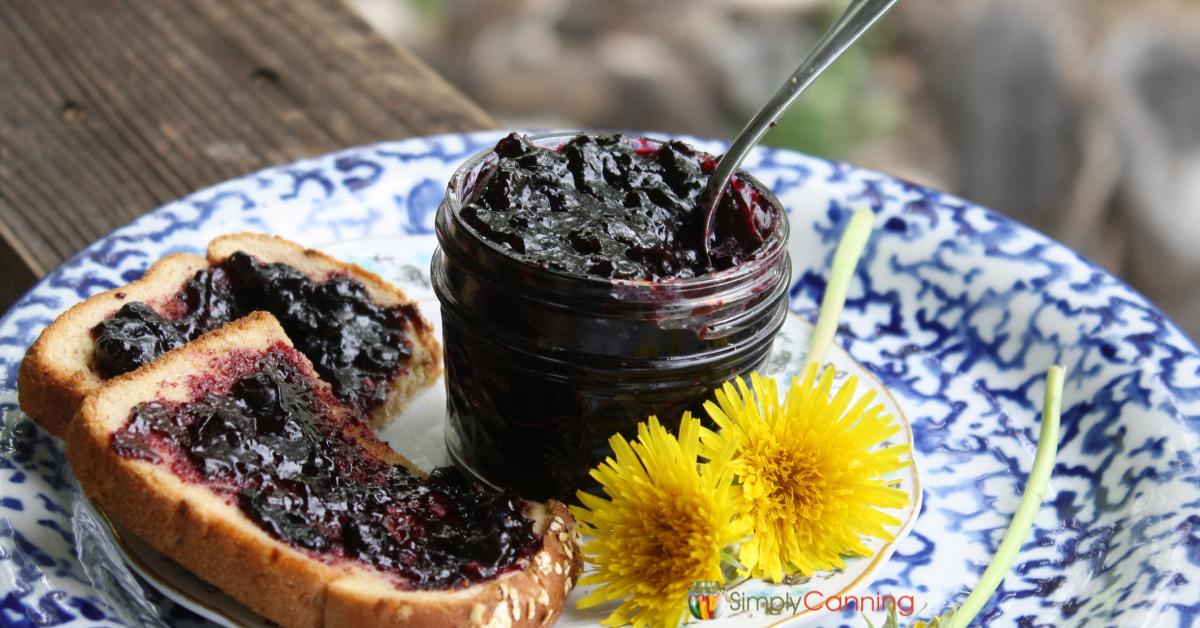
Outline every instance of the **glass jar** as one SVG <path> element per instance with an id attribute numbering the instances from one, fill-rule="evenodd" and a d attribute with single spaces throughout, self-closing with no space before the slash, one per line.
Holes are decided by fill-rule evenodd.
<path id="1" fill-rule="evenodd" d="M 703 416 L 702 404 L 721 383 L 762 367 L 785 317 L 790 276 L 786 213 L 766 187 L 742 173 L 777 213 L 777 229 L 766 238 L 754 259 L 728 269 L 693 278 L 656 281 L 617 280 L 562 272 L 528 264 L 507 254 L 505 248 L 479 236 L 458 214 L 477 189 L 495 154 L 489 149 L 471 158 L 452 175 L 435 223 L 439 245 L 432 262 L 432 284 L 442 306 L 448 423 L 445 437 L 451 456 L 459 466 L 486 484 L 513 488 L 524 497 L 539 500 L 552 497 L 573 503 L 576 490 L 595 486 L 587 472 L 612 452 L 607 440 L 615 434 L 635 435 L 637 424 L 655 414 L 670 429 L 686 409 Z M 539 146 L 557 148 L 576 134 L 558 134 L 533 138 Z M 659 145 L 652 140 L 625 138 L 640 148 Z"/>

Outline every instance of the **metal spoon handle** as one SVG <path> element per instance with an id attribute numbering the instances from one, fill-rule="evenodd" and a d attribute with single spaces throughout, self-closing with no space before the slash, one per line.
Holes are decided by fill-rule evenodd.
<path id="1" fill-rule="evenodd" d="M 735 170 L 739 167 L 745 157 L 777 119 L 812 82 L 822 72 L 898 0 L 853 0 L 846 10 L 822 37 L 791 76 L 749 122 L 717 164 L 708 181 L 700 201 L 701 207 L 705 213 L 703 246 L 707 254 L 712 239 L 716 209 L 723 192 Z"/>

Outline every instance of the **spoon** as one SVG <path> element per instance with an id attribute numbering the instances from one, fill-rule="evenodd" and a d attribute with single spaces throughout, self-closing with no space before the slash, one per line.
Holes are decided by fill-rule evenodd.
<path id="1" fill-rule="evenodd" d="M 714 231 L 715 215 L 720 199 L 732 176 L 752 147 L 756 145 L 769 128 L 775 125 L 778 118 L 813 81 L 821 73 L 872 25 L 880 17 L 895 4 L 898 0 L 852 0 L 842 15 L 824 34 L 797 69 L 747 124 L 715 167 L 700 198 L 700 207 L 704 212 L 702 247 L 705 257 L 709 257 Z"/>

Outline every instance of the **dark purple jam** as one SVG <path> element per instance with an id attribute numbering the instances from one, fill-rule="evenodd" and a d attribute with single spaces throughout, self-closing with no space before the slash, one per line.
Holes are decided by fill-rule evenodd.
<path id="1" fill-rule="evenodd" d="M 617 279 L 656 280 L 689 278 L 729 268 L 753 258 L 779 221 L 771 205 L 763 200 L 755 187 L 741 176 L 734 178 L 717 211 L 711 258 L 702 253 L 703 215 L 696 207 L 716 159 L 675 140 L 658 147 L 635 147 L 619 135 L 578 135 L 556 149 L 538 147 L 527 138 L 511 133 L 494 147 L 495 161 L 481 173 L 467 204 L 460 211 L 461 218 L 482 237 L 508 250 L 510 255 L 529 264 L 575 274 Z"/>
<path id="2" fill-rule="evenodd" d="M 416 477 L 404 466 L 387 461 L 378 452 L 387 446 L 375 439 L 361 422 L 334 409 L 336 402 L 321 394 L 283 348 L 263 353 L 249 373 L 236 378 L 226 393 L 204 392 L 194 402 L 145 402 L 134 408 L 128 425 L 114 435 L 113 446 L 117 454 L 169 465 L 185 480 L 206 484 L 273 536 L 328 561 L 351 559 L 363 561 L 392 575 L 399 586 L 416 589 L 442 589 L 460 587 L 501 574 L 534 554 L 541 545 L 517 498 L 510 493 L 490 493 L 473 486 L 454 468 L 436 469 L 427 480 Z"/>
<path id="3" fill-rule="evenodd" d="M 312 361 L 321 377 L 332 385 L 336 397 L 364 415 L 385 402 L 391 381 L 411 355 L 411 346 L 404 327 L 406 321 L 422 324 L 412 305 L 384 307 L 373 302 L 362 283 L 348 277 L 334 276 L 318 282 L 290 266 L 278 263 L 263 263 L 240 251 L 219 264 L 197 272 L 180 293 L 172 307 L 179 316 L 164 316 L 145 303 L 131 301 L 93 329 L 96 368 L 106 378 L 129 372 L 211 330 L 255 311 L 267 311 L 277 318 L 297 348 Z"/>

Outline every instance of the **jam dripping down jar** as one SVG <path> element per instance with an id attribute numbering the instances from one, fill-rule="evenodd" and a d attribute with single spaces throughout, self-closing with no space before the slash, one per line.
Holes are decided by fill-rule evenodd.
<path id="1" fill-rule="evenodd" d="M 617 432 L 633 438 L 637 424 L 653 414 L 671 428 L 687 409 L 704 418 L 702 403 L 724 382 L 762 367 L 786 315 L 790 268 L 786 212 L 765 186 L 741 172 L 739 178 L 750 185 L 778 217 L 752 258 L 726 269 L 683 279 L 638 280 L 612 279 L 542 267 L 516 258 L 507 247 L 487 239 L 467 223 L 461 213 L 479 191 L 497 156 L 489 149 L 472 157 L 453 174 L 434 223 L 440 247 L 433 256 L 431 278 L 442 308 L 447 399 L 447 447 L 456 464 L 483 483 L 511 489 L 532 500 L 555 498 L 574 503 L 576 490 L 596 490 L 587 472 L 612 452 L 608 440 Z M 556 134 L 531 138 L 535 145 L 557 150 L 577 134 Z M 639 151 L 662 144 L 643 138 L 621 138 Z"/>

